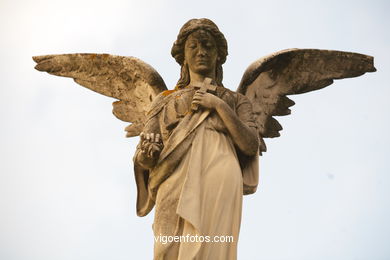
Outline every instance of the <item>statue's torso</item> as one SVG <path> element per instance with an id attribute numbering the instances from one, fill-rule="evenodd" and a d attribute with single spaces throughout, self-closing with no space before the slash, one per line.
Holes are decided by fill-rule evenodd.
<path id="1" fill-rule="evenodd" d="M 158 118 L 159 129 L 162 136 L 163 141 L 167 140 L 172 132 L 180 122 L 188 113 L 192 113 L 191 108 L 192 99 L 194 94 L 196 90 L 193 88 L 187 88 L 179 90 L 170 93 L 167 96 L 163 97 L 161 108 L 158 108 L 158 113 L 154 113 L 153 117 L 154 116 Z M 218 87 L 216 93 L 213 93 L 226 102 L 231 108 L 234 112 L 236 105 L 237 93 L 231 91 L 223 87 Z M 207 119 L 209 127 L 221 132 L 226 133 L 227 131 L 222 121 L 215 112 L 212 112 Z"/>

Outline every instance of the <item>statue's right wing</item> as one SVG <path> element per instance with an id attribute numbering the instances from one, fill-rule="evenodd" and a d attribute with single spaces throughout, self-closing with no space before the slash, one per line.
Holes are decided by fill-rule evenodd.
<path id="1" fill-rule="evenodd" d="M 118 119 L 133 123 L 126 128 L 127 137 L 139 135 L 143 127 L 147 112 L 155 96 L 161 92 L 167 89 L 162 77 L 151 66 L 140 60 L 134 57 L 127 57 L 104 54 L 63 54 L 61 55 L 52 55 L 36 56 L 32 58 L 38 64 L 34 67 L 40 71 L 44 71 L 54 75 L 73 78 L 75 82 L 89 89 L 101 94 L 118 99 L 113 104 L 113 113 Z"/>
<path id="2" fill-rule="evenodd" d="M 287 115 L 291 113 L 290 107 L 296 103 L 286 96 L 291 95 L 300 94 L 321 89 L 332 84 L 333 80 L 360 76 L 367 72 L 374 72 L 376 70 L 373 64 L 373 57 L 366 55 L 355 53 L 330 50 L 306 49 L 288 49 L 277 52 L 257 60 L 248 67 L 243 76 L 237 91 L 247 96 L 252 103 L 259 134 L 260 144 L 260 153 L 266 151 L 266 146 L 263 138 L 272 138 L 280 136 L 279 131 L 283 129 L 280 123 L 273 117 Z"/>

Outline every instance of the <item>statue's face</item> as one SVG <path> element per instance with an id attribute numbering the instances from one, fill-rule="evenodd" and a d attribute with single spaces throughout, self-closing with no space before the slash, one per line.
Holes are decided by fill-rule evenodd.
<path id="1" fill-rule="evenodd" d="M 208 32 L 204 30 L 198 30 L 189 35 L 186 41 L 185 46 L 185 59 L 191 71 L 202 75 L 207 76 L 211 73 L 215 72 L 216 68 L 217 59 L 218 55 L 216 42 L 213 36 Z"/>

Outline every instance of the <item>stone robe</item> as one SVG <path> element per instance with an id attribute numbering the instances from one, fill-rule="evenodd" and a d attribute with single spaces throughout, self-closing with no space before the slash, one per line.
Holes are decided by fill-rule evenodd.
<path id="1" fill-rule="evenodd" d="M 142 216 L 148 214 L 155 204 L 155 217 L 153 228 L 154 236 L 208 236 L 212 239 L 216 236 L 233 236 L 233 242 L 219 243 L 194 242 L 180 243 L 167 243 L 155 242 L 154 253 L 154 260 L 171 259 L 234 260 L 237 256 L 237 245 L 240 226 L 242 206 L 242 195 L 255 193 L 258 182 L 258 156 L 247 156 L 236 148 L 222 121 L 216 113 L 201 109 L 196 112 L 192 112 L 190 107 L 195 90 L 191 88 L 186 88 L 181 90 L 164 92 L 157 97 L 152 106 L 144 129 L 145 133 L 160 133 L 164 146 L 156 166 L 151 169 L 143 169 L 135 161 L 135 174 L 138 192 L 137 203 L 137 215 Z M 242 95 L 231 91 L 222 87 L 218 87 L 216 94 L 227 103 L 240 119 L 244 123 L 249 127 L 256 128 L 250 101 Z"/>

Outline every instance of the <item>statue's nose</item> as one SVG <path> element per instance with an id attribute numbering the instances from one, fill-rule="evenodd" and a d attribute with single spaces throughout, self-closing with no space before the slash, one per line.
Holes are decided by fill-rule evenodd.
<path id="1" fill-rule="evenodd" d="M 205 48 L 201 46 L 198 48 L 198 53 L 196 53 L 200 56 L 206 56 L 207 54 L 207 52 Z"/>

